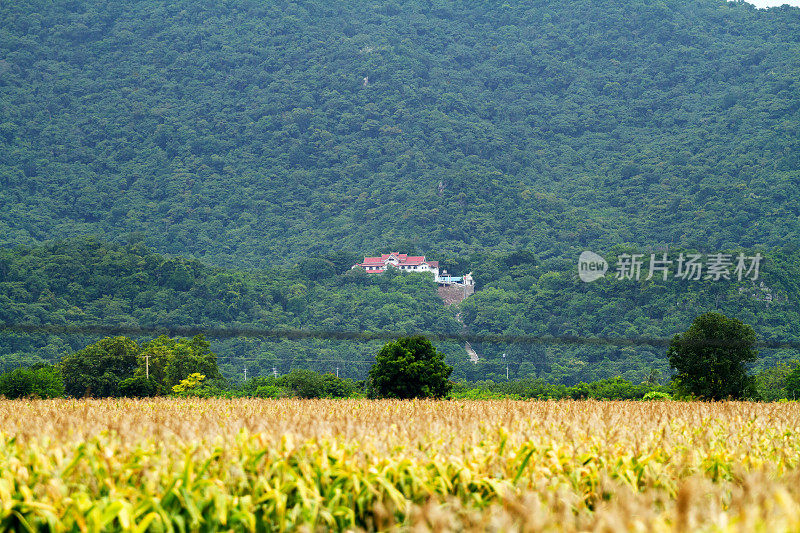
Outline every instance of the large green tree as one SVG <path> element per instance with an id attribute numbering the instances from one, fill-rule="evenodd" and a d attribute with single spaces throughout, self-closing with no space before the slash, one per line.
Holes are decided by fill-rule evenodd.
<path id="1" fill-rule="evenodd" d="M 207 380 L 218 380 L 222 378 L 217 362 L 217 356 L 210 349 L 210 345 L 203 335 L 197 335 L 190 339 L 173 339 L 163 335 L 143 345 L 143 349 L 138 356 L 138 367 L 136 371 L 136 376 L 148 376 L 160 385 L 162 391 L 171 392 L 172 387 L 191 374 L 198 373 L 205 375 Z"/>
<path id="2" fill-rule="evenodd" d="M 137 356 L 139 348 L 136 342 L 123 336 L 105 338 L 63 358 L 61 363 L 65 389 L 67 394 L 74 397 L 92 396 L 97 397 L 111 397 L 120 395 L 120 382 L 125 379 L 133 377 L 137 366 Z"/>
<path id="3" fill-rule="evenodd" d="M 372 394 L 379 397 L 406 399 L 424 397 L 443 398 L 449 393 L 451 386 L 448 380 L 453 368 L 444 362 L 444 354 L 438 351 L 428 339 L 422 336 L 410 336 L 387 343 L 380 351 L 369 373 Z"/>
<path id="4" fill-rule="evenodd" d="M 746 364 L 756 361 L 757 351 L 755 347 L 756 337 L 753 328 L 737 319 L 727 317 L 719 313 L 709 312 L 697 317 L 687 331 L 674 337 L 671 342 L 667 353 L 671 366 L 676 370 L 679 383 L 691 393 L 702 398 L 716 400 L 728 398 L 736 399 L 754 395 L 754 379 L 748 375 Z"/>

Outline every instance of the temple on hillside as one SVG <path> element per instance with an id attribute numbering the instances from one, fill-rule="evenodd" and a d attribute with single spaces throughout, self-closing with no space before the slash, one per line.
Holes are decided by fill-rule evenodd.
<path id="1" fill-rule="evenodd" d="M 431 272 L 436 282 L 441 286 L 475 286 L 471 273 L 464 276 L 452 276 L 447 274 L 446 270 L 440 273 L 439 262 L 426 260 L 425 256 L 412 256 L 395 252 L 374 257 L 365 257 L 362 263 L 355 264 L 352 268 L 363 268 L 368 274 L 379 274 L 384 272 L 389 268 L 396 268 L 402 272 Z"/>

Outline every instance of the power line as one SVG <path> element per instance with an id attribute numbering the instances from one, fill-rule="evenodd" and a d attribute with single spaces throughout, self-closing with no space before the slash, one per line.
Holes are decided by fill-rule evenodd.
<path id="1" fill-rule="evenodd" d="M 668 347 L 673 338 L 659 337 L 592 337 L 572 335 L 513 335 L 427 332 L 423 331 L 401 332 L 384 331 L 376 332 L 288 329 L 232 328 L 189 326 L 136 326 L 94 325 L 0 324 L 0 332 L 17 333 L 29 335 L 41 334 L 60 335 L 126 335 L 131 336 L 162 335 L 190 337 L 200 334 L 213 339 L 247 338 L 299 340 L 310 339 L 352 341 L 365 342 L 379 340 L 391 340 L 410 335 L 422 335 L 433 341 L 444 341 L 497 344 L 546 344 L 612 346 L 616 347 L 637 346 Z M 771 340 L 755 342 L 757 348 L 800 350 L 800 340 Z M 720 346 L 738 346 L 740 342 L 721 340 L 704 340 L 696 344 Z M 693 344 L 690 340 L 685 344 Z"/>
<path id="2" fill-rule="evenodd" d="M 281 357 L 271 358 L 268 354 L 261 357 L 257 356 L 243 356 L 233 355 L 217 354 L 218 360 L 225 362 L 233 362 L 228 360 L 234 360 L 238 362 L 262 362 L 269 363 L 281 361 L 286 362 L 295 362 L 299 363 L 308 362 L 339 363 L 349 363 L 360 364 L 373 362 L 376 358 L 372 357 L 367 359 L 356 360 L 352 359 L 328 359 L 306 358 L 295 358 Z"/>

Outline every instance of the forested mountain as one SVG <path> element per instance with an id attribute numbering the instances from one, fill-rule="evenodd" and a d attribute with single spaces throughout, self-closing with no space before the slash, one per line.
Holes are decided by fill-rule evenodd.
<path id="1" fill-rule="evenodd" d="M 704 249 L 783 245 L 798 239 L 800 169 L 800 10 L 788 7 L 764 10 L 722 0 L 515 2 L 451 0 L 364 3 L 350 0 L 258 1 L 145 0 L 116 2 L 23 0 L 0 3 L 0 244 L 29 244 L 86 233 L 124 242 L 135 232 L 158 251 L 198 257 L 212 264 L 246 266 L 288 265 L 336 245 L 359 254 L 410 241 L 432 256 L 529 248 L 541 257 L 564 256 L 581 247 L 673 244 Z"/>
<path id="2" fill-rule="evenodd" d="M 25 0 L 0 3 L 0 247 L 0 323 L 40 324 L 286 328 L 561 336 L 668 337 L 684 329 L 704 310 L 719 310 L 753 324 L 761 340 L 797 340 L 800 270 L 800 8 L 755 9 L 748 4 L 718 0 L 519 2 L 436 0 L 366 3 L 353 1 Z M 663 350 L 650 346 L 475 344 L 482 362 L 469 364 L 463 345 L 443 344 L 456 377 L 501 378 L 533 375 L 567 383 L 618 375 L 640 380 L 653 369 L 667 373 Z M 643 252 L 651 247 L 704 252 L 764 253 L 763 280 L 715 284 L 616 280 L 585 284 L 576 279 L 575 259 L 584 248 L 602 253 Z M 238 338 L 214 342 L 223 372 L 235 379 L 247 365 L 251 376 L 302 367 L 362 378 L 379 344 L 324 340 L 278 341 Z M 457 309 L 443 307 L 430 280 L 416 275 L 368 278 L 346 270 L 359 256 L 392 250 L 427 254 L 458 274 L 474 270 L 479 290 Z M 5 334 L 0 334 L 0 357 L 5 365 L 55 359 L 94 340 L 89 337 Z M 766 350 L 758 365 L 798 353 Z"/>

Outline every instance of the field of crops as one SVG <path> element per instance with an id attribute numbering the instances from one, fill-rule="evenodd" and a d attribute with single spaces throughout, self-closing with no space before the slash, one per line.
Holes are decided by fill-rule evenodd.
<path id="1" fill-rule="evenodd" d="M 209 400 L 158 399 L 149 401 L 109 400 L 0 401 L 0 530 L 69 531 L 367 530 L 636 531 L 796 531 L 800 529 L 800 412 L 796 404 L 705 403 L 460 401 Z"/>

